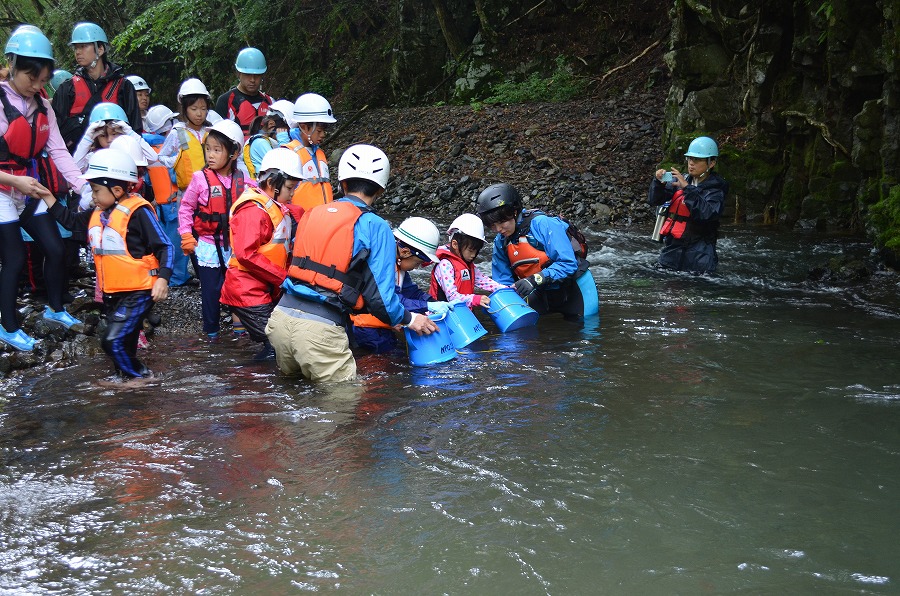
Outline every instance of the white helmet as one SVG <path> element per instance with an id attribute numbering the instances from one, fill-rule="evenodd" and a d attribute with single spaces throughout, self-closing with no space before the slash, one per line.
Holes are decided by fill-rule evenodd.
<path id="1" fill-rule="evenodd" d="M 297 124 L 293 117 L 295 104 L 294 103 L 284 99 L 280 99 L 271 104 L 268 109 L 268 114 L 273 114 L 277 115 L 283 119 L 289 127 L 293 128 Z"/>
<path id="2" fill-rule="evenodd" d="M 145 119 L 149 130 L 146 132 L 161 134 L 167 131 L 178 117 L 178 114 L 167 107 L 163 105 L 154 105 L 149 108 Z"/>
<path id="3" fill-rule="evenodd" d="M 448 229 L 447 234 L 451 240 L 456 232 L 485 242 L 484 225 L 481 219 L 476 214 L 467 213 L 459 216 L 453 221 Z"/>
<path id="4" fill-rule="evenodd" d="M 299 156 L 289 148 L 279 147 L 271 150 L 264 155 L 259 168 L 259 180 L 267 178 L 276 172 L 280 172 L 286 176 L 298 180 L 302 178 L 301 163 Z"/>
<path id="5" fill-rule="evenodd" d="M 222 121 L 223 117 L 214 110 L 210 109 L 207 114 L 207 121 L 210 125 L 214 125 Z"/>
<path id="6" fill-rule="evenodd" d="M 115 138 L 110 144 L 108 148 L 117 150 L 128 154 L 133 160 L 136 166 L 145 166 L 149 165 L 138 141 L 131 136 L 123 135 Z"/>
<path id="7" fill-rule="evenodd" d="M 422 252 L 430 261 L 434 262 L 438 261 L 436 254 L 440 238 L 440 234 L 436 226 L 430 220 L 420 217 L 410 217 L 403 221 L 394 231 L 394 235 L 396 239 Z"/>
<path id="8" fill-rule="evenodd" d="M 384 189 L 387 185 L 390 171 L 389 161 L 385 153 L 380 149 L 371 145 L 359 144 L 347 148 L 341 156 L 338 167 L 338 180 L 341 181 L 354 178 L 359 178 L 372 181 Z"/>
<path id="9" fill-rule="evenodd" d="M 244 145 L 244 136 L 240 125 L 232 120 L 223 119 L 210 127 L 207 132 L 215 131 L 223 135 L 236 144 L 239 149 Z"/>
<path id="10" fill-rule="evenodd" d="M 135 90 L 135 91 L 139 91 L 144 90 L 151 93 L 151 89 L 145 80 L 141 77 L 137 75 L 130 75 L 125 78 L 131 82 Z"/>
<path id="11" fill-rule="evenodd" d="M 203 82 L 196 78 L 189 78 L 182 83 L 179 89 L 177 97 L 179 103 L 181 102 L 183 97 L 191 95 L 202 95 L 210 98 L 209 92 Z"/>
<path id="12" fill-rule="evenodd" d="M 109 148 L 97 150 L 90 158 L 87 172 L 81 177 L 87 180 L 106 180 L 137 183 L 138 179 L 137 168 L 133 159 L 125 152 Z"/>
<path id="13" fill-rule="evenodd" d="M 294 104 L 293 118 L 296 123 L 336 123 L 330 103 L 323 96 L 313 93 L 307 93 L 298 97 Z"/>

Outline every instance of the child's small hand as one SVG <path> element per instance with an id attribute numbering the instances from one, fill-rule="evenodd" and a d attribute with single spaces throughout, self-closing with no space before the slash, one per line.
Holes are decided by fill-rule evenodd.
<path id="1" fill-rule="evenodd" d="M 102 134 L 105 134 L 106 130 L 106 122 L 101 120 L 93 122 L 89 125 L 85 132 L 86 137 L 93 141 Z"/>
<path id="2" fill-rule="evenodd" d="M 191 233 L 185 233 L 181 235 L 181 248 L 184 255 L 189 256 L 194 253 L 197 245 L 197 241 Z"/>
<path id="3" fill-rule="evenodd" d="M 151 290 L 151 296 L 154 302 L 156 302 L 167 299 L 169 291 L 168 281 L 162 278 L 157 278 Z"/>
<path id="4" fill-rule="evenodd" d="M 479 305 L 483 308 L 487 309 L 490 305 L 490 300 L 489 296 L 483 295 L 480 299 Z"/>
<path id="5" fill-rule="evenodd" d="M 45 187 L 39 183 L 36 179 L 29 176 L 16 176 L 12 185 L 23 194 L 31 197 L 49 200 L 55 199 L 52 193 Z"/>

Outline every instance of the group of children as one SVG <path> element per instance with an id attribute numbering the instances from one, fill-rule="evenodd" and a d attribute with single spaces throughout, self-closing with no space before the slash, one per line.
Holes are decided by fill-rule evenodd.
<path id="1" fill-rule="evenodd" d="M 9 164 L 0 161 L 0 202 L 7 199 L 14 211 L 22 201 L 28 209 L 47 213 L 78 238 L 86 238 L 96 266 L 98 298 L 108 306 L 107 329 L 101 342 L 121 378 L 141 378 L 151 374 L 136 357 L 138 335 L 153 303 L 166 298 L 169 286 L 191 283 L 189 260 L 200 286 L 203 331 L 210 339 L 219 336 L 222 303 L 230 310 L 234 330 L 262 344 L 257 359 L 275 358 L 266 328 L 292 271 L 315 265 L 292 249 L 299 221 L 335 203 L 327 159 L 320 146 L 335 118 L 328 100 L 311 92 L 295 99 L 274 101 L 259 89 L 266 62 L 260 50 L 244 48 L 235 63 L 240 83 L 217 100 L 225 114 L 212 112 L 212 96 L 200 79 L 185 79 L 178 92 L 178 114 L 163 105 L 150 105 L 150 87 L 141 76 L 126 78 L 137 97 L 140 133 L 120 102 L 95 102 L 71 155 L 63 149 L 52 116 L 48 118 L 52 153 L 70 186 L 81 194 L 77 204 L 60 202 L 59 194 L 25 179 L 36 173 L 17 164 L 33 158 L 12 136 L 30 133 L 8 109 L 5 141 L 14 152 Z M 446 312 L 452 303 L 488 308 L 490 292 L 511 285 L 540 312 L 561 312 L 568 317 L 583 317 L 597 313 L 597 292 L 584 255 L 571 240 L 566 221 L 524 208 L 519 192 L 507 183 L 489 186 L 478 198 L 476 212 L 458 216 L 447 230 L 447 242 L 441 246 L 439 229 L 426 218 L 410 217 L 392 231 L 396 243 L 394 280 L 378 279 L 376 283 L 397 295 L 409 313 Z M 35 103 L 18 109 L 24 117 L 47 108 L 40 89 L 51 80 L 53 59 L 47 39 L 36 29 L 28 29 L 25 42 L 17 43 L 15 32 L 5 50 L 11 65 L 11 82 L 0 84 Z M 396 325 L 363 309 L 348 309 L 347 333 L 361 348 L 383 352 L 396 346 Z M 15 301 L 0 293 L 1 341 L 23 351 L 35 345 L 15 324 Z M 376 183 L 373 197 L 385 190 L 388 168 L 386 155 L 376 174 L 358 172 L 353 160 L 342 158 L 340 175 L 346 195 L 357 178 Z M 484 224 L 497 232 L 493 258 L 493 280 L 473 265 L 485 243 Z M 93 42 L 94 63 L 109 50 L 90 27 L 84 38 L 72 39 L 80 65 Z M 2 276 L 12 275 L 12 244 L 0 221 Z M 435 263 L 427 292 L 417 287 L 407 272 Z M 33 228 L 33 218 L 15 221 L 9 232 Z M 377 163 L 380 149 L 359 144 L 347 150 L 374 151 Z M 51 302 L 48 315 L 66 311 Z M 66 327 L 79 322 L 67 313 Z M 430 332 L 428 325 L 415 325 L 418 332 Z M 53 235 L 43 230 L 37 234 L 40 240 Z"/>

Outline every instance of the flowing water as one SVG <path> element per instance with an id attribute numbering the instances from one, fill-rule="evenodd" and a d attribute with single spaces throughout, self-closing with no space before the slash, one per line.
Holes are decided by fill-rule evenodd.
<path id="1" fill-rule="evenodd" d="M 643 233 L 609 232 L 594 238 L 593 269 L 601 293 L 601 315 L 581 328 L 550 315 L 532 330 L 491 334 L 447 364 L 414 369 L 402 354 L 359 358 L 360 383 L 320 386 L 278 376 L 271 364 L 252 363 L 253 347 L 244 340 L 211 344 L 190 338 L 157 337 L 143 357 L 163 378 L 139 390 L 99 389 L 92 381 L 110 370 L 105 360 L 57 371 L 37 371 L 4 386 L 8 401 L 0 412 L 0 592 L 17 594 L 224 593 L 281 594 L 314 591 L 390 594 L 484 593 L 505 594 L 811 593 L 897 593 L 900 589 L 900 302 L 897 275 L 878 274 L 868 285 L 849 289 L 806 283 L 807 269 L 839 253 L 866 251 L 855 242 L 735 229 L 721 241 L 721 275 L 711 279 L 662 273 L 652 269 L 656 247 Z"/>

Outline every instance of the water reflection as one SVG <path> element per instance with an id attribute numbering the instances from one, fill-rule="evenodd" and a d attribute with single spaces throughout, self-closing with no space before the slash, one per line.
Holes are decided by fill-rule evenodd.
<path id="1" fill-rule="evenodd" d="M 145 359 L 165 375 L 154 385 L 124 393 L 93 385 L 100 362 L 28 376 L 5 388 L 10 400 L 0 412 L 0 587 L 14 593 L 251 592 L 260 594 L 342 589 L 351 593 L 499 592 L 504 593 L 643 593 L 751 591 L 782 592 L 889 590 L 896 582 L 896 496 L 900 490 L 898 348 L 900 329 L 896 276 L 881 275 L 862 288 L 837 288 L 807 283 L 804 263 L 825 251 L 862 249 L 851 243 L 816 244 L 789 237 L 735 233 L 723 241 L 721 274 L 713 279 L 670 275 L 652 268 L 657 246 L 638 234 L 610 231 L 591 256 L 601 297 L 601 315 L 577 326 L 550 315 L 533 328 L 500 335 L 485 317 L 489 334 L 443 365 L 412 367 L 403 351 L 359 358 L 360 382 L 322 386 L 280 376 L 268 363 L 253 363 L 241 341 L 214 343 L 159 337 Z"/>

